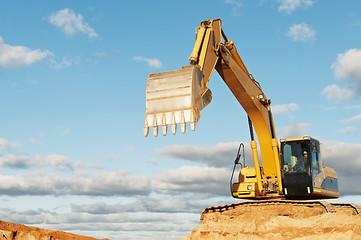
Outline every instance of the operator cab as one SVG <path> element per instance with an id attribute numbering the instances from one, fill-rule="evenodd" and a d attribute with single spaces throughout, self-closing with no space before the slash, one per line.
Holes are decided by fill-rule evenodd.
<path id="1" fill-rule="evenodd" d="M 286 198 L 308 199 L 323 198 L 337 198 L 338 194 L 337 177 L 336 172 L 329 168 L 322 166 L 319 141 L 308 136 L 295 139 L 281 139 L 281 167 L 283 186 Z"/>

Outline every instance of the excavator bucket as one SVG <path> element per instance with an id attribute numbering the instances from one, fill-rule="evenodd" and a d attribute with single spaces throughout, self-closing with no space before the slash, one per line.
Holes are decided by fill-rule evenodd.
<path id="1" fill-rule="evenodd" d="M 165 137 L 167 133 L 167 126 L 171 124 L 172 133 L 176 134 L 177 124 L 180 124 L 182 133 L 185 133 L 186 125 L 189 121 L 192 130 L 195 131 L 195 125 L 198 121 L 200 117 L 200 112 L 205 106 L 209 104 L 212 98 L 211 92 L 203 81 L 203 75 L 198 65 L 191 65 L 178 70 L 150 74 L 147 81 L 146 98 L 146 110 L 144 130 L 144 135 L 148 137 L 149 128 L 153 126 L 153 134 L 156 138 L 158 134 L 158 126 L 162 126 L 162 133 Z"/>

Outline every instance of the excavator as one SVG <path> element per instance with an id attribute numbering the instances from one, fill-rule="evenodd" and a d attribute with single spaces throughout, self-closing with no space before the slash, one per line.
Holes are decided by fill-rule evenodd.
<path id="1" fill-rule="evenodd" d="M 250 144 L 252 152 L 254 167 L 243 165 L 238 176 L 238 182 L 231 183 L 231 193 L 234 198 L 246 199 L 255 201 L 272 199 L 297 200 L 309 200 L 339 198 L 337 173 L 333 169 L 323 165 L 321 156 L 320 141 L 309 136 L 289 139 L 281 138 L 279 143 L 277 139 L 271 108 L 271 100 L 267 98 L 260 85 L 246 67 L 237 50 L 234 43 L 228 39 L 222 29 L 220 19 L 213 19 L 201 21 L 201 26 L 196 28 L 196 41 L 189 59 L 190 64 L 178 70 L 149 74 L 146 91 L 146 111 L 144 129 L 144 136 L 148 136 L 150 127 L 152 127 L 154 136 L 158 136 L 158 128 L 162 128 L 162 133 L 165 137 L 169 125 L 173 134 L 175 134 L 179 125 L 182 133 L 185 133 L 187 122 L 193 131 L 200 117 L 200 111 L 211 102 L 212 94 L 207 85 L 215 68 L 216 70 L 247 114 L 251 139 Z M 258 155 L 258 144 L 260 152 L 261 156 Z"/>

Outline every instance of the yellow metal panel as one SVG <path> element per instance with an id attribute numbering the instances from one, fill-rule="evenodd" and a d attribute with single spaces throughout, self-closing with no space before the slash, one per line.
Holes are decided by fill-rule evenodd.
<path id="1" fill-rule="evenodd" d="M 272 139 L 269 118 L 267 108 L 256 98 L 263 93 L 262 91 L 255 83 L 231 57 L 222 54 L 222 59 L 228 61 L 227 65 L 224 61 L 216 66 L 216 69 L 231 91 L 247 113 L 253 124 L 256 132 L 260 147 L 264 172 L 265 176 L 274 178 L 278 175 L 275 163 L 275 158 L 272 146 Z"/>
<path id="2" fill-rule="evenodd" d="M 200 67 L 204 76 L 203 81 L 205 85 L 207 85 L 212 74 L 214 70 L 216 64 L 219 58 L 216 53 L 216 49 L 222 40 L 221 33 L 221 20 L 208 20 L 202 22 L 202 28 L 206 28 L 205 37 L 204 37 L 201 50 L 199 54 L 199 60 L 198 64 Z"/>

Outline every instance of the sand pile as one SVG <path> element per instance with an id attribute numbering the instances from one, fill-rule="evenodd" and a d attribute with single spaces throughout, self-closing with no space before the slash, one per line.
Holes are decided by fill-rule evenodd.
<path id="1" fill-rule="evenodd" d="M 64 232 L 60 231 L 48 230 L 35 227 L 31 227 L 20 224 L 11 223 L 2 221 L 0 221 L 0 240 L 98 240 L 91 237 L 82 236 Z M 106 238 L 102 240 L 107 240 Z"/>
<path id="2" fill-rule="evenodd" d="M 340 209 L 335 213 L 327 213 L 320 207 L 295 206 L 281 205 L 271 205 L 267 206 L 240 206 L 235 209 L 223 212 L 214 212 L 205 214 L 198 229 L 192 229 L 191 236 L 184 236 L 181 240 L 210 239 L 251 239 L 253 240 L 264 239 L 315 240 L 332 240 L 337 239 L 342 240 L 346 239 L 353 240 L 361 239 L 361 214 L 356 215 L 352 209 Z"/>

